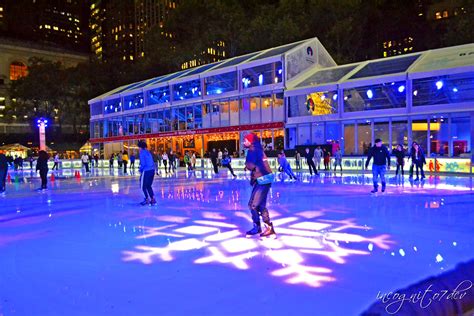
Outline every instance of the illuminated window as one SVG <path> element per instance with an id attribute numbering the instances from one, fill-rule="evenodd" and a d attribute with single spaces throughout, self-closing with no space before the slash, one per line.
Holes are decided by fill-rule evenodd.
<path id="1" fill-rule="evenodd" d="M 446 10 L 444 11 L 443 12 L 443 16 L 442 14 L 443 18 L 447 18 L 449 15 L 447 10 Z"/>
<path id="2" fill-rule="evenodd" d="M 10 80 L 12 80 L 13 81 L 23 77 L 27 76 L 28 72 L 27 67 L 26 65 L 20 62 L 14 62 L 10 64 Z"/>
<path id="3" fill-rule="evenodd" d="M 435 15 L 435 19 L 442 19 L 442 17 L 441 12 L 436 12 Z"/>

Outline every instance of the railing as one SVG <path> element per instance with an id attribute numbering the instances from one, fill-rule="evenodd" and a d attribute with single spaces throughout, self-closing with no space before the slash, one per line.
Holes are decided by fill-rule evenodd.
<path id="1" fill-rule="evenodd" d="M 441 174 L 446 173 L 471 174 L 473 165 L 470 158 L 444 158 L 440 157 L 434 158 L 426 158 L 425 171 L 429 173 L 437 173 Z M 364 171 L 366 158 L 362 156 L 355 157 L 343 157 L 342 162 L 342 168 L 346 171 Z M 59 164 L 59 168 L 64 169 L 82 169 L 83 165 L 81 160 L 66 160 L 62 159 Z M 213 169 L 210 159 L 203 159 L 197 159 L 196 164 L 196 168 Z M 233 158 L 231 164 L 234 169 L 241 170 L 245 168 L 245 158 Z M 100 168 L 110 168 L 109 160 L 99 160 L 98 165 L 93 167 Z M 277 170 L 278 166 L 277 158 L 268 158 L 268 162 L 273 170 Z M 294 158 L 286 158 L 293 169 L 296 170 L 296 162 Z M 308 167 L 305 158 L 301 158 L 301 168 L 307 171 Z M 407 172 L 411 164 L 411 160 L 405 159 L 405 169 Z M 31 170 L 29 162 L 23 162 L 23 170 Z M 393 156 L 391 160 L 392 172 L 396 167 L 396 160 Z M 48 165 L 51 170 L 55 162 L 49 160 Z M 330 167 L 334 169 L 334 158 L 331 159 Z M 140 162 L 136 159 L 134 167 L 138 168 Z M 114 161 L 114 168 L 118 168 L 118 162 Z M 323 159 L 321 159 L 321 169 L 323 169 Z M 33 171 L 37 163 L 33 162 Z M 160 169 L 165 169 L 162 163 Z M 371 163 L 368 169 L 371 170 Z M 131 165 L 129 161 L 128 167 Z"/>

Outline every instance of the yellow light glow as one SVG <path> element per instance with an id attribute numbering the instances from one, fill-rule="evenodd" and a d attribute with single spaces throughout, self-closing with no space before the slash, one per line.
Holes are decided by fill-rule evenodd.
<path id="1" fill-rule="evenodd" d="M 428 129 L 428 124 L 426 123 L 412 123 L 412 131 L 427 131 Z M 441 124 L 439 123 L 430 123 L 430 131 L 439 131 L 440 129 Z"/>

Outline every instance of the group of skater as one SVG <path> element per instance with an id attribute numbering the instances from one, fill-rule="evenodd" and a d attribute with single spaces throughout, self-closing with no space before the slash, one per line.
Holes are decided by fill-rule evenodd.
<path id="1" fill-rule="evenodd" d="M 275 236 L 275 232 L 267 207 L 267 197 L 274 179 L 274 175 L 270 167 L 259 138 L 255 133 L 245 135 L 244 144 L 247 150 L 245 168 L 251 172 L 250 179 L 250 184 L 252 188 L 251 196 L 248 204 L 251 212 L 253 227 L 245 235 L 249 237 L 256 235 L 263 237 L 268 237 Z M 152 206 L 156 204 L 156 200 L 152 186 L 153 184 L 156 166 L 152 153 L 148 149 L 145 141 L 138 142 L 140 163 L 139 172 L 140 170 L 140 186 L 144 196 L 144 200 L 140 204 L 144 206 L 148 204 Z M 214 160 L 212 165 L 217 165 L 217 157 L 216 150 L 214 148 L 211 153 L 211 160 Z M 231 155 L 224 151 L 222 161 Z M 223 161 L 223 166 L 227 164 Z M 234 174 L 231 168 L 231 174 Z"/>
<path id="2" fill-rule="evenodd" d="M 368 155 L 365 164 L 365 168 L 367 169 L 372 158 L 373 158 L 372 170 L 373 178 L 373 189 L 370 193 L 378 193 L 378 183 L 380 177 L 381 187 L 381 191 L 385 193 L 386 187 L 386 180 L 385 175 L 386 171 L 390 169 L 390 154 L 386 146 L 383 144 L 381 139 L 375 139 L 375 145 L 369 149 Z M 413 174 L 416 169 L 416 179 L 413 181 L 420 181 L 419 175 L 421 175 L 421 180 L 425 179 L 424 166 L 426 163 L 426 159 L 423 151 L 421 147 L 417 142 L 413 142 L 408 154 L 408 160 L 412 159 L 409 172 L 409 179 L 413 179 Z M 396 168 L 395 177 L 404 177 L 404 169 L 406 153 L 402 144 L 398 144 L 392 153 L 396 158 Z"/>

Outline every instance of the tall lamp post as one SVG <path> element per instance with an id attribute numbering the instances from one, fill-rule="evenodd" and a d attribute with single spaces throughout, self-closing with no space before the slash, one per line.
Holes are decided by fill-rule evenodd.
<path id="1" fill-rule="evenodd" d="M 41 118 L 37 120 L 37 125 L 39 129 L 39 130 L 40 150 L 46 150 L 45 130 L 45 129 L 47 126 L 48 120 L 43 118 Z"/>

